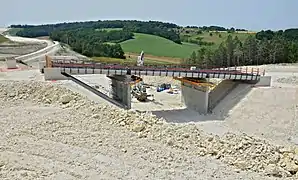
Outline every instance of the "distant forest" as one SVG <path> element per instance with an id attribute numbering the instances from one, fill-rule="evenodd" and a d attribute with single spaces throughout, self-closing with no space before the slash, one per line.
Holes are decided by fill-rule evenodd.
<path id="1" fill-rule="evenodd" d="M 30 25 L 11 25 L 10 28 L 23 28 L 15 35 L 25 37 L 34 37 L 49 36 L 54 40 L 60 41 L 69 44 L 74 50 L 87 56 L 98 56 L 118 58 L 125 58 L 124 53 L 121 47 L 118 43 L 133 38 L 133 33 L 144 33 L 159 36 L 170 40 L 178 44 L 181 44 L 180 36 L 174 29 L 180 27 L 171 23 L 166 23 L 155 21 L 144 22 L 142 21 L 125 21 L 115 20 L 113 21 L 97 21 L 81 22 L 65 23 L 41 25 L 36 26 Z M 105 29 L 118 29 L 116 30 L 107 30 Z"/>
<path id="2" fill-rule="evenodd" d="M 190 58 L 185 59 L 183 63 L 188 64 L 196 64 L 205 67 L 215 66 L 220 67 L 240 66 L 249 65 L 275 64 L 278 63 L 294 63 L 298 62 L 298 29 L 286 29 L 288 30 L 270 31 L 272 30 L 261 31 L 253 35 L 248 36 L 248 38 L 243 42 L 240 41 L 236 35 L 234 39 L 230 34 L 225 41 L 220 44 L 218 48 L 214 49 L 207 47 L 203 47 L 196 51 L 191 54 Z"/>
<path id="3" fill-rule="evenodd" d="M 31 37 L 50 36 L 51 39 L 68 44 L 76 51 L 90 57 L 97 56 L 120 58 L 125 59 L 124 53 L 119 43 L 133 38 L 133 33 L 142 33 L 154 35 L 162 37 L 172 41 L 178 44 L 182 43 L 178 29 L 185 28 L 199 29 L 202 31 L 227 31 L 227 33 L 235 33 L 235 31 L 247 31 L 244 29 L 230 28 L 226 28 L 218 26 L 204 26 L 200 27 L 194 26 L 181 27 L 175 24 L 155 21 L 143 22 L 145 21 L 127 20 L 123 21 L 117 20 L 112 21 L 97 21 L 79 22 L 39 25 L 38 26 L 28 25 L 11 25 L 10 28 L 23 28 L 15 34 L 24 37 Z M 291 63 L 298 62 L 298 28 L 276 31 L 268 30 L 263 30 L 255 34 L 251 35 L 244 41 L 240 41 L 237 36 L 233 36 L 229 35 L 225 41 L 221 43 L 218 47 L 214 48 L 202 45 L 199 49 L 191 54 L 189 58 L 184 59 L 182 63 L 199 65 L 204 66 L 218 66 L 222 67 L 231 66 L 256 65 L 278 63 Z"/>

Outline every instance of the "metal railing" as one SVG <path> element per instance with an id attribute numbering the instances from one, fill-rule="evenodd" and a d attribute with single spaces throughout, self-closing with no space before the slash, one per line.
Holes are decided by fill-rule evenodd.
<path id="1" fill-rule="evenodd" d="M 77 68 L 100 69 L 106 69 L 121 70 L 125 70 L 148 71 L 165 71 L 184 72 L 188 72 L 209 73 L 213 73 L 236 74 L 245 74 L 257 76 L 264 76 L 265 74 L 265 70 L 260 70 L 260 68 L 238 67 L 221 67 L 211 66 L 207 67 L 197 66 L 179 64 L 161 65 L 140 66 L 128 65 L 113 64 L 103 63 L 98 63 L 91 61 L 73 60 L 57 59 L 53 60 L 52 59 L 51 66 L 53 67 L 70 68 Z M 196 67 L 192 70 L 191 71 L 191 67 Z"/>

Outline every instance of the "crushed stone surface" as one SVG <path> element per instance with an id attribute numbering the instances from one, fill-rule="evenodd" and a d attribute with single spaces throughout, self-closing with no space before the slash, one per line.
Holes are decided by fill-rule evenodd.
<path id="1" fill-rule="evenodd" d="M 277 82 L 282 83 L 291 84 L 298 85 L 298 77 L 296 76 L 292 76 L 290 77 L 284 78 L 286 77 L 279 78 L 278 77 Z"/>
<path id="2" fill-rule="evenodd" d="M 297 146 L 278 146 L 245 134 L 238 135 L 230 133 L 220 136 L 206 134 L 195 125 L 191 123 L 181 124 L 168 123 L 149 113 L 138 113 L 132 110 L 128 111 L 119 109 L 108 105 L 97 104 L 76 93 L 51 83 L 31 81 L 0 81 L 0 179 L 298 179 L 298 151 Z"/>

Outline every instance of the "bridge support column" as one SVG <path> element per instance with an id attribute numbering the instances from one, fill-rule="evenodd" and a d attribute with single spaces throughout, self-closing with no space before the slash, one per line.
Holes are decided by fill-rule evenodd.
<path id="1" fill-rule="evenodd" d="M 188 108 L 197 112 L 201 114 L 207 114 L 208 112 L 208 103 L 209 95 L 208 97 L 209 92 L 209 88 L 207 87 L 201 88 L 197 88 L 194 86 L 190 84 L 182 82 L 181 86 L 182 94 L 182 101 L 186 106 Z"/>
<path id="2" fill-rule="evenodd" d="M 131 90 L 129 82 L 130 82 L 130 78 L 128 76 L 120 75 L 116 75 L 112 76 L 108 76 L 112 81 L 112 85 L 111 83 L 112 89 L 112 98 L 123 104 L 127 109 L 131 109 Z"/>

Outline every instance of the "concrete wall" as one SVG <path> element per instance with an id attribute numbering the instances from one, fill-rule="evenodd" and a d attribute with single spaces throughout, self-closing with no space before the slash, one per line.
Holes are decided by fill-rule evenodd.
<path id="1" fill-rule="evenodd" d="M 239 82 L 230 80 L 224 80 L 208 94 L 208 110 L 211 111 L 212 111 L 213 108 L 228 94 L 239 84 Z"/>
<path id="2" fill-rule="evenodd" d="M 186 106 L 188 108 L 197 112 L 201 114 L 205 114 L 208 113 L 208 91 L 205 92 L 197 90 L 190 86 L 185 85 L 187 84 L 182 84 L 181 88 L 182 96 L 182 101 Z"/>
<path id="3" fill-rule="evenodd" d="M 61 74 L 61 72 L 60 68 L 44 68 L 44 79 L 47 80 L 67 80 L 68 78 Z"/>
<path id="4" fill-rule="evenodd" d="M 8 69 L 13 69 L 17 68 L 17 64 L 15 58 L 7 58 L 6 61 L 6 65 Z"/>
<path id="5" fill-rule="evenodd" d="M 131 89 L 130 85 L 131 84 L 125 83 L 130 81 L 130 79 L 126 76 L 108 76 L 112 81 L 112 97 L 115 101 L 116 100 L 125 106 L 129 109 L 131 108 Z"/>
<path id="6" fill-rule="evenodd" d="M 259 78 L 261 79 L 253 86 L 257 87 L 259 86 L 266 87 L 270 87 L 271 85 L 271 78 L 272 80 L 271 76 L 263 76 Z"/>
<path id="7" fill-rule="evenodd" d="M 105 100 L 119 107 L 127 109 L 130 109 L 130 106 L 129 108 L 126 106 L 118 102 L 117 101 L 110 98 L 108 96 L 94 88 L 80 80 L 66 73 L 64 73 L 62 74 L 70 79 L 68 80 L 71 80 L 81 86 L 92 92 Z"/>

